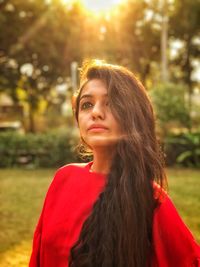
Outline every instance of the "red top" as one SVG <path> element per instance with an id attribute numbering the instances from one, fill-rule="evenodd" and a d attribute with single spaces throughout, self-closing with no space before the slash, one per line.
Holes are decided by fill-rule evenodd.
<path id="1" fill-rule="evenodd" d="M 37 226 L 35 232 L 33 242 L 33 249 L 29 265 L 29 267 L 68 267 L 68 259 L 70 249 L 79 236 L 83 223 L 91 212 L 93 205 L 97 199 L 105 184 L 106 176 L 101 174 L 89 171 L 91 162 L 84 167 L 71 164 L 63 167 L 58 170 L 53 180 L 47 193 L 42 212 Z M 200 267 L 200 248 L 194 240 L 191 234 L 182 221 L 167 194 L 159 206 L 155 211 L 153 226 L 153 239 L 155 252 L 152 256 L 151 267 Z"/>

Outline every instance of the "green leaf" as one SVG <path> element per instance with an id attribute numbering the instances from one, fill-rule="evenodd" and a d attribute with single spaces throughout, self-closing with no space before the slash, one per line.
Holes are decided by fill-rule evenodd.
<path id="1" fill-rule="evenodd" d="M 192 151 L 186 151 L 182 153 L 176 158 L 178 159 L 176 159 L 178 163 L 181 163 L 186 159 L 192 156 Z"/>

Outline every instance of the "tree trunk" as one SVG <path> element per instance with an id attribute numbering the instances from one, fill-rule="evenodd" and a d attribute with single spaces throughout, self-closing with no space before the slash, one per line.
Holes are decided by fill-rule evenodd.
<path id="1" fill-rule="evenodd" d="M 192 71 L 190 55 L 191 38 L 189 35 L 188 38 L 186 42 L 186 58 L 185 63 L 183 67 L 185 72 L 185 83 L 187 84 L 188 92 L 188 100 L 189 118 L 189 132 L 191 132 L 192 128 L 192 119 L 191 115 L 192 111 L 192 92 L 193 92 L 191 76 Z"/>
<path id="2" fill-rule="evenodd" d="M 34 111 L 32 105 L 29 105 L 29 132 L 34 133 L 35 133 L 35 126 L 34 115 Z"/>

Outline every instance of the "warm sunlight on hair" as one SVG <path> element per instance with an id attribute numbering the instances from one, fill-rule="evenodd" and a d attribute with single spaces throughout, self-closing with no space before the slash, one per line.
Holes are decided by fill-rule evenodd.
<path id="1" fill-rule="evenodd" d="M 80 76 L 83 84 L 86 81 L 83 81 L 84 74 L 87 70 L 89 66 L 90 67 L 93 65 L 97 67 L 97 66 L 101 67 L 99 66 L 106 66 L 110 67 L 109 66 L 114 68 L 118 68 L 120 66 L 112 64 L 108 64 L 105 60 L 99 59 L 85 59 L 82 65 L 82 68 L 79 69 L 80 73 Z"/>

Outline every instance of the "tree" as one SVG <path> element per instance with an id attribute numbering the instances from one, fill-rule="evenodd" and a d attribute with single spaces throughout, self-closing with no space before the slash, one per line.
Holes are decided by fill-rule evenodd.
<path id="1" fill-rule="evenodd" d="M 170 16 L 169 25 L 170 26 L 169 31 L 170 38 L 174 41 L 179 40 L 182 44 L 182 49 L 179 49 L 175 58 L 173 61 L 174 66 L 179 69 L 178 76 L 177 78 L 177 72 L 173 72 L 173 80 L 182 79 L 187 86 L 188 90 L 188 101 L 190 112 L 191 114 L 192 104 L 191 97 L 195 83 L 197 82 L 192 79 L 192 74 L 194 70 L 194 66 L 193 63 L 195 59 L 198 60 L 198 56 L 200 51 L 199 44 L 197 41 L 200 37 L 199 24 L 200 26 L 200 6 L 199 1 L 193 0 L 174 0 L 174 7 L 173 11 Z M 190 125 L 191 123 L 191 117 L 190 119 Z"/>
<path id="2" fill-rule="evenodd" d="M 38 0 L 34 1 L 13 0 L 12 3 L 6 2 L 2 7 L 0 17 L 0 90 L 6 90 L 12 97 L 15 102 L 19 101 L 17 94 L 18 83 L 26 93 L 26 100 L 29 104 L 30 126 L 30 131 L 34 131 L 34 121 L 33 117 L 34 113 L 37 109 L 40 99 L 42 98 L 51 103 L 50 92 L 57 84 L 66 82 L 66 78 L 70 73 L 70 63 L 75 60 L 80 62 L 82 53 L 81 44 L 82 29 L 81 25 L 84 18 L 80 7 L 76 2 L 68 8 L 63 6 L 62 1 L 52 1 L 50 5 L 45 1 Z"/>
<path id="3" fill-rule="evenodd" d="M 158 118 L 159 126 L 159 130 L 162 137 L 166 136 L 172 130 L 171 128 L 176 129 L 174 130 L 180 129 L 184 127 L 188 129 L 189 127 L 189 114 L 184 95 L 185 91 L 184 85 L 178 85 L 171 83 L 166 83 L 162 84 L 159 84 L 151 89 L 150 93 L 154 106 L 156 113 L 156 117 Z"/>
<path id="4" fill-rule="evenodd" d="M 125 64 L 132 68 L 140 77 L 144 84 L 146 83 L 147 79 L 151 73 L 151 68 L 153 63 L 158 61 L 160 57 L 160 28 L 158 24 L 156 15 L 150 8 L 150 7 L 146 1 L 129 0 L 126 4 L 123 5 L 121 9 L 120 24 L 120 43 L 118 47 L 121 55 L 121 61 L 126 58 Z"/>

